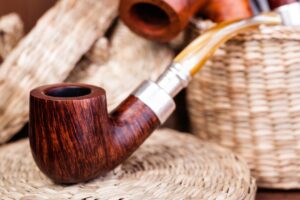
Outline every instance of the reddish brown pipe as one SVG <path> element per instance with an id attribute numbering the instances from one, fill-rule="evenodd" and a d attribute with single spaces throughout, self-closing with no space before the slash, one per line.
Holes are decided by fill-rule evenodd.
<path id="1" fill-rule="evenodd" d="M 204 12 L 211 20 L 218 22 L 226 20 L 231 20 L 250 17 L 252 14 L 248 0 L 121 0 L 119 10 L 120 16 L 126 25 L 131 28 L 131 30 L 144 37 L 149 39 L 161 42 L 165 42 L 169 41 L 178 35 L 187 25 L 190 18 L 198 12 Z"/>
<path id="2" fill-rule="evenodd" d="M 253 15 L 251 6 L 247 0 L 209 0 L 208 4 L 205 7 L 201 12 L 205 16 L 210 19 L 211 19 L 215 22 L 229 21 L 239 19 L 248 18 L 252 16 Z"/>
<path id="3" fill-rule="evenodd" d="M 269 2 L 270 9 L 273 10 L 281 6 L 292 3 L 298 2 L 298 0 L 268 0 Z"/>
<path id="4" fill-rule="evenodd" d="M 107 172 L 114 168 L 131 155 L 160 123 L 155 114 L 144 103 L 134 96 L 130 96 L 109 116 L 107 112 L 105 91 L 100 88 L 88 85 L 78 84 L 61 84 L 41 87 L 32 91 L 30 97 L 30 123 L 29 134 L 31 147 L 33 156 L 40 170 L 54 181 L 60 183 L 76 183 L 89 180 Z"/>
<path id="5" fill-rule="evenodd" d="M 185 28 L 190 18 L 202 7 L 206 4 L 207 0 L 121 0 L 119 12 L 121 17 L 125 24 L 138 34 L 146 38 L 157 41 L 164 42 L 168 41 L 176 36 L 179 32 Z"/>

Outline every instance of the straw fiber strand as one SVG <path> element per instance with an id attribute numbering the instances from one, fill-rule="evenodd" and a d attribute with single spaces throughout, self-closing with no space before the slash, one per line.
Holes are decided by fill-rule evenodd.
<path id="1" fill-rule="evenodd" d="M 156 131 L 141 147 L 137 152 L 121 165 L 110 173 L 93 181 L 81 184 L 68 186 L 55 185 L 40 172 L 36 166 L 31 156 L 28 141 L 26 140 L 4 146 L 0 148 L 0 196 L 9 199 L 28 199 L 32 200 L 39 199 L 121 199 L 168 199 L 177 200 L 181 199 L 222 200 L 254 200 L 256 190 L 255 181 L 251 177 L 250 172 L 245 163 L 229 151 L 225 149 L 212 144 L 201 141 L 190 135 L 179 133 L 175 131 L 165 129 Z"/>
<path id="2" fill-rule="evenodd" d="M 165 46 L 144 39 L 134 34 L 122 23 L 118 23 L 117 27 L 113 34 L 110 42 L 109 55 L 110 55 L 108 61 L 101 65 L 86 59 L 80 62 L 72 72 L 66 82 L 78 82 L 92 84 L 99 86 L 105 89 L 107 94 L 109 110 L 113 109 L 133 91 L 137 87 L 145 80 L 150 79 L 155 80 L 166 68 L 171 61 L 173 54 L 171 50 Z M 94 51 L 98 51 L 96 47 L 95 47 Z M 100 49 L 102 48 L 100 44 Z"/>
<path id="3" fill-rule="evenodd" d="M 97 40 L 91 48 L 85 55 L 86 58 L 88 59 L 92 62 L 100 65 L 108 61 L 109 57 L 109 42 L 108 38 L 104 37 L 102 37 L 98 39 Z"/>
<path id="4" fill-rule="evenodd" d="M 300 29 L 282 27 L 266 28 L 260 30 L 242 34 L 231 40 L 222 48 L 218 52 L 196 77 L 188 89 L 188 100 L 192 131 L 201 138 L 209 140 L 231 149 L 246 159 L 260 187 L 292 189 L 290 188 L 300 188 L 300 85 Z"/>
<path id="5" fill-rule="evenodd" d="M 24 34 L 23 23 L 21 19 L 17 14 L 13 13 L 4 16 L 0 18 L 0 64 L 2 59 L 3 61 L 18 43 L 20 41 Z"/>
<path id="6" fill-rule="evenodd" d="M 117 13 L 118 0 L 79 0 L 81 1 L 68 0 L 60 1 L 41 18 L 36 26 L 19 44 L 11 53 L 0 67 L 0 92 L 2 95 L 0 99 L 0 143 L 3 143 L 13 136 L 25 123 L 28 119 L 28 96 L 30 89 L 41 85 L 64 81 L 69 73 L 84 54 L 90 49 L 94 42 L 104 34 Z"/>

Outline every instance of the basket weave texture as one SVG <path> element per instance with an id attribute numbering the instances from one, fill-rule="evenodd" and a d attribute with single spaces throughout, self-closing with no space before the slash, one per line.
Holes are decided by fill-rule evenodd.
<path id="1" fill-rule="evenodd" d="M 171 130 L 166 129 L 157 131 L 144 143 L 138 151 L 125 162 L 107 175 L 90 182 L 77 185 L 65 186 L 55 185 L 40 172 L 36 166 L 31 155 L 28 140 L 24 140 L 19 142 L 0 147 L 0 197 L 10 199 L 34 200 L 49 199 L 131 199 L 170 199 L 174 200 L 185 199 L 210 200 L 254 200 L 256 189 L 255 180 L 251 178 L 250 171 L 245 163 L 229 151 L 216 145 L 201 141 L 190 135 L 176 132 Z"/>
<path id="2" fill-rule="evenodd" d="M 300 29 L 285 27 L 276 27 L 270 28 L 264 27 L 259 30 L 242 34 L 227 42 L 196 77 L 188 89 L 188 105 L 191 121 L 192 132 L 201 138 L 209 140 L 231 149 L 246 159 L 260 187 L 289 189 L 294 188 L 300 188 Z"/>

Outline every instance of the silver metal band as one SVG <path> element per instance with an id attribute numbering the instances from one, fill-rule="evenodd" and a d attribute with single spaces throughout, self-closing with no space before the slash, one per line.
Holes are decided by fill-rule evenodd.
<path id="1" fill-rule="evenodd" d="M 288 4 L 278 7 L 275 11 L 279 13 L 282 19 L 283 25 L 292 26 L 300 26 L 300 3 L 298 2 L 294 2 L 296 3 L 292 3 Z"/>
<path id="2" fill-rule="evenodd" d="M 139 99 L 153 111 L 160 121 L 162 125 L 169 117 L 172 114 L 176 107 L 175 103 L 172 97 L 164 90 L 155 83 L 151 81 L 145 81 L 142 85 L 137 88 L 133 93 L 133 95 Z"/>
<path id="3" fill-rule="evenodd" d="M 174 97 L 183 89 L 188 86 L 188 85 L 192 78 L 188 71 L 187 71 L 185 67 L 181 66 L 181 64 L 177 63 L 172 63 L 167 69 L 158 79 L 156 82 L 156 83 L 170 95 L 173 97 Z"/>

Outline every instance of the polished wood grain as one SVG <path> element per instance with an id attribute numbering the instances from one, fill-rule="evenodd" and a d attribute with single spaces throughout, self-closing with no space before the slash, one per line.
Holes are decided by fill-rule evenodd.
<path id="1" fill-rule="evenodd" d="M 168 42 L 179 34 L 187 25 L 191 17 L 195 15 L 198 12 L 202 13 L 214 21 L 218 22 L 226 20 L 231 20 L 243 18 L 246 18 L 252 15 L 252 11 L 248 0 L 171 0 L 121 0 L 119 10 L 120 16 L 127 26 L 129 26 L 133 31 L 146 38 L 161 42 Z"/>
<path id="2" fill-rule="evenodd" d="M 41 171 L 54 181 L 58 183 L 76 183 L 89 180 L 106 173 L 114 168 L 130 156 L 160 124 L 158 119 L 152 111 L 142 102 L 134 96 L 130 96 L 109 115 L 107 111 L 106 99 L 104 90 L 93 86 L 79 84 L 64 84 L 62 85 L 54 85 L 41 87 L 32 91 L 30 97 L 30 111 L 29 134 L 31 148 L 34 159 Z"/>
<path id="3" fill-rule="evenodd" d="M 269 2 L 270 8 L 273 10 L 283 5 L 292 3 L 297 2 L 299 1 L 297 0 L 268 0 Z"/>

